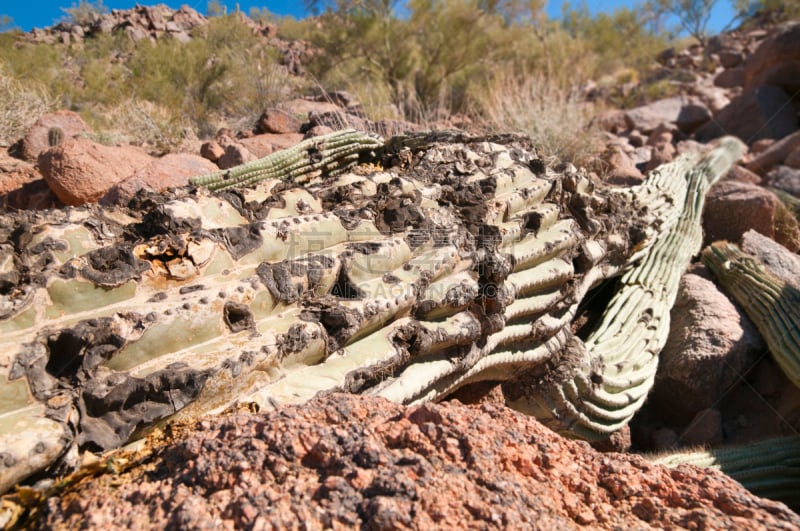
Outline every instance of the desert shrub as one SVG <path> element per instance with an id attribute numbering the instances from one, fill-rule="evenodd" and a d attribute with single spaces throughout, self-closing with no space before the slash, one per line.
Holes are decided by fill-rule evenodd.
<path id="1" fill-rule="evenodd" d="M 202 132 L 212 132 L 222 122 L 252 122 L 263 108 L 283 96 L 288 88 L 288 78 L 279 68 L 275 51 L 264 44 L 242 20 L 238 14 L 213 17 L 206 25 L 197 29 L 191 41 L 183 43 L 170 39 L 162 39 L 153 44 L 144 41 L 136 47 L 129 62 L 131 81 L 135 88 L 132 97 L 157 103 L 168 108 L 177 109 Z"/>
<path id="2" fill-rule="evenodd" d="M 21 42 L 18 30 L 0 34 L 0 61 L 4 64 L 5 74 L 22 81 L 29 81 L 48 86 L 54 95 L 59 93 L 64 88 L 63 77 L 63 67 L 65 60 L 65 51 L 57 47 L 44 44 Z"/>
<path id="3" fill-rule="evenodd" d="M 549 20 L 543 14 L 543 2 L 467 0 L 412 0 L 402 3 L 390 0 L 341 0 L 334 2 L 311 2 L 324 9 L 319 18 L 307 21 L 291 21 L 278 27 L 281 34 L 308 39 L 322 51 L 309 68 L 323 86 L 349 90 L 357 94 L 370 87 L 370 107 L 376 109 L 395 108 L 405 119 L 434 122 L 441 116 L 475 109 L 477 101 L 485 100 L 486 78 L 501 73 L 513 78 L 513 72 L 524 71 L 558 80 L 570 76 L 574 85 L 584 81 L 577 76 L 598 76 L 625 67 L 641 70 L 650 66 L 655 53 L 666 46 L 666 39 L 652 30 L 646 19 L 633 9 L 619 9 L 612 14 L 592 16 L 586 6 L 574 9 L 567 6 L 563 23 Z"/>
<path id="4" fill-rule="evenodd" d="M 144 100 L 128 99 L 112 105 L 90 105 L 82 113 L 94 131 L 98 131 L 95 140 L 103 144 L 112 145 L 128 144 L 142 147 L 155 155 L 161 155 L 175 150 L 187 136 L 187 131 L 192 125 L 182 120 L 171 110 L 161 105 Z"/>
<path id="5" fill-rule="evenodd" d="M 61 8 L 66 15 L 67 21 L 78 24 L 88 24 L 94 22 L 99 16 L 108 12 L 108 8 L 103 4 L 103 0 L 98 0 L 91 2 L 87 0 L 80 0 L 78 4 L 73 3 L 70 8 Z"/>
<path id="6" fill-rule="evenodd" d="M 0 146 L 9 146 L 22 137 L 30 126 L 43 114 L 53 109 L 55 102 L 44 85 L 35 83 L 25 83 L 9 74 L 8 69 L 2 61 L 0 61 Z"/>

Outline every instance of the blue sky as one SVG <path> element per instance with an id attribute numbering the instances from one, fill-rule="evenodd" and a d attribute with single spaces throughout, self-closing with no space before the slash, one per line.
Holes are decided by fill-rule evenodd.
<path id="1" fill-rule="evenodd" d="M 60 7 L 69 7 L 74 0 L 47 0 L 41 1 L 19 0 L 0 0 L 0 13 L 12 17 L 15 26 L 27 31 L 35 27 L 44 27 L 52 25 L 65 15 Z M 301 17 L 305 14 L 303 0 L 290 2 L 260 0 L 256 1 L 240 0 L 238 4 L 243 11 L 248 12 L 251 7 L 265 7 L 273 13 Z M 709 28 L 712 33 L 720 31 L 734 15 L 729 0 L 719 0 L 715 9 Z M 634 0 L 603 0 L 587 2 L 593 12 L 610 12 L 619 7 L 633 5 Z M 161 2 L 176 8 L 184 3 L 202 13 L 206 12 L 208 0 L 190 0 L 178 1 L 162 0 Z M 133 0 L 106 0 L 102 3 L 110 9 L 115 8 L 125 9 L 133 7 L 137 2 Z M 561 11 L 562 0 L 550 0 L 547 6 L 548 14 L 553 18 L 559 18 Z M 222 0 L 232 10 L 237 2 L 233 0 Z M 142 4 L 155 4 L 159 1 L 138 0 Z"/>

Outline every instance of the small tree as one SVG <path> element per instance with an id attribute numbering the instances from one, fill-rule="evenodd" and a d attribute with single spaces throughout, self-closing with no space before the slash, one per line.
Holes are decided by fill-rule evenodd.
<path id="1" fill-rule="evenodd" d="M 0 33 L 8 30 L 12 28 L 13 23 L 13 19 L 7 15 L 3 14 L 0 14 Z"/>
<path id="2" fill-rule="evenodd" d="M 207 5 L 206 14 L 208 17 L 219 16 L 223 16 L 227 14 L 227 6 L 218 0 L 211 0 Z"/>
<path id="3" fill-rule="evenodd" d="M 705 45 L 707 38 L 707 28 L 711 17 L 712 11 L 718 0 L 650 0 L 649 7 L 656 13 L 664 13 L 675 16 L 678 19 L 680 27 L 698 40 L 701 44 Z"/>
<path id="4" fill-rule="evenodd" d="M 800 17 L 800 0 L 733 0 L 733 5 L 737 12 L 737 18 L 744 20 L 758 13 L 771 13 L 775 15 L 777 19 L 788 19 Z"/>
<path id="5" fill-rule="evenodd" d="M 86 0 L 82 0 L 77 4 L 72 4 L 70 8 L 61 8 L 66 15 L 66 20 L 73 23 L 81 25 L 89 24 L 93 22 L 103 14 L 108 13 L 108 8 L 103 4 L 103 0 L 97 0 L 93 2 Z"/>

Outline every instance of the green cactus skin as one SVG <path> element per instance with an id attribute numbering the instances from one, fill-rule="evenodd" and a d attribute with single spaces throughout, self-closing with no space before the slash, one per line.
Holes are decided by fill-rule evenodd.
<path id="1" fill-rule="evenodd" d="M 766 440 L 739 446 L 724 447 L 710 450 L 683 451 L 654 456 L 649 458 L 652 463 L 673 467 L 685 464 L 720 470 L 730 476 L 756 495 L 782 502 L 797 512 L 800 507 L 800 436 L 795 435 Z"/>
<path id="2" fill-rule="evenodd" d="M 576 360 L 573 369 L 556 379 L 534 375 L 523 375 L 503 385 L 509 406 L 536 417 L 561 433 L 590 440 L 601 440 L 628 423 L 644 402 L 653 384 L 658 363 L 658 355 L 666 342 L 669 329 L 669 313 L 676 296 L 680 278 L 693 255 L 699 251 L 703 240 L 700 222 L 706 190 L 723 175 L 740 155 L 741 147 L 737 141 L 727 138 L 721 141 L 718 148 L 699 161 L 691 156 L 681 158 L 654 171 L 644 186 L 663 191 L 682 208 L 675 209 L 674 222 L 657 236 L 642 260 L 623 274 L 619 282 L 620 287 L 605 311 L 601 322 L 582 345 L 576 338 L 566 353 Z"/>
<path id="3" fill-rule="evenodd" d="M 714 274 L 722 286 L 743 308 L 758 329 L 768 346 L 773 357 L 791 382 L 800 389 L 800 296 L 799 291 L 774 275 L 755 259 L 741 251 L 736 245 L 726 242 L 716 242 L 703 251 L 702 260 Z"/>
<path id="4" fill-rule="evenodd" d="M 58 127 L 51 127 L 48 131 L 48 144 L 51 148 L 59 145 L 63 142 L 64 138 L 64 132 L 62 128 Z"/>
<path id="5" fill-rule="evenodd" d="M 694 163 L 687 161 L 658 172 L 641 187 L 624 190 L 605 188 L 575 170 L 558 173 L 543 167 L 520 137 L 473 137 L 449 132 L 416 134 L 381 142 L 361 133 L 345 132 L 326 136 L 255 163 L 193 181 L 198 187 L 135 198 L 131 207 L 109 208 L 94 206 L 42 212 L 23 212 L 0 219 L 0 317 L 0 451 L 14 443 L 20 431 L 46 449 L 41 459 L 16 459 L 0 472 L 0 492 L 43 468 L 54 471 L 74 468 L 80 451 L 112 449 L 141 436 L 164 420 L 218 412 L 243 401 L 268 407 L 275 403 L 305 400 L 317 393 L 338 389 L 385 396 L 404 403 L 439 399 L 465 383 L 487 379 L 515 381 L 527 368 L 558 376 L 570 355 L 580 364 L 593 363 L 588 352 L 569 330 L 578 305 L 592 287 L 646 258 L 649 247 L 683 219 L 686 181 L 674 178 Z M 648 381 L 649 365 L 607 377 L 621 387 Z M 626 290 L 625 300 L 637 302 L 644 313 L 652 302 Z M 15 422 L 24 414 L 47 421 L 21 428 Z M 358 158 L 373 164 L 345 172 Z M 645 274 L 639 265 L 624 278 Z M 637 328 L 631 337 L 653 333 Z M 657 267 L 650 285 L 659 286 Z"/>
<path id="6" fill-rule="evenodd" d="M 215 172 L 191 179 L 192 184 L 212 190 L 224 190 L 236 187 L 250 186 L 267 179 L 276 178 L 287 179 L 301 184 L 311 179 L 320 171 L 344 172 L 357 163 L 361 153 L 381 147 L 384 143 L 375 136 L 353 130 L 344 130 L 305 140 L 290 148 L 272 154 L 260 159 L 226 170 Z"/>

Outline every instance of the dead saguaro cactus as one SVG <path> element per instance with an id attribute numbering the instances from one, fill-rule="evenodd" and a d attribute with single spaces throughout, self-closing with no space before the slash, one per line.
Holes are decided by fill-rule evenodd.
<path id="1" fill-rule="evenodd" d="M 560 405 L 539 411 L 576 436 L 591 437 L 625 423 L 646 393 L 663 324 L 678 271 L 686 259 L 674 242 L 693 236 L 704 189 L 737 155 L 738 145 L 725 141 L 706 159 L 685 158 L 658 172 L 641 186 L 627 190 L 604 187 L 570 166 L 556 172 L 535 155 L 527 138 L 510 135 L 474 137 L 454 132 L 419 133 L 383 141 L 362 133 L 342 132 L 321 137 L 248 165 L 194 180 L 195 186 L 167 193 L 137 196 L 128 207 L 102 208 L 96 205 L 62 210 L 8 214 L 0 222 L 0 345 L 0 492 L 36 473 L 58 474 L 77 466 L 79 452 L 111 450 L 141 436 L 164 420 L 218 412 L 238 403 L 271 404 L 306 400 L 320 392 L 339 390 L 384 396 L 403 403 L 438 399 L 470 381 L 501 380 L 510 398 L 536 396 L 536 386 L 573 381 L 562 389 L 567 400 L 609 412 L 613 418 L 583 423 L 561 414 Z M 624 272 L 620 303 L 612 302 L 597 338 L 634 310 L 637 321 L 585 345 L 570 329 L 580 304 L 595 285 Z M 633 357 L 618 374 L 596 349 L 619 340 L 620 333 L 638 341 L 623 348 Z M 629 390 L 633 398 L 628 404 L 618 401 Z"/>

